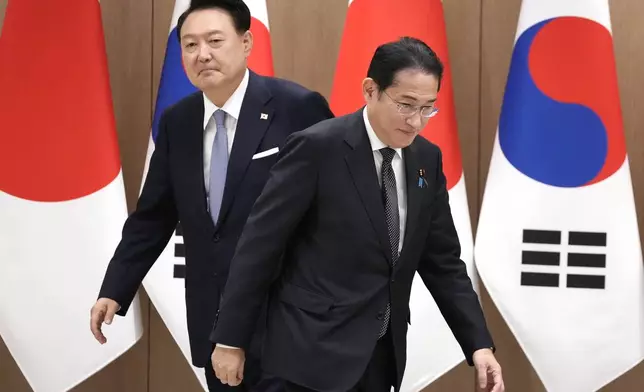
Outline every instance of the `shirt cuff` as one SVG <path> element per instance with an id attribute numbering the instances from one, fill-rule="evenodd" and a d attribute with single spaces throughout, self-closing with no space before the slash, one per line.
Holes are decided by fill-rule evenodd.
<path id="1" fill-rule="evenodd" d="M 232 349 L 239 349 L 238 347 L 234 347 L 221 344 L 217 343 L 216 346 L 217 347 Z"/>

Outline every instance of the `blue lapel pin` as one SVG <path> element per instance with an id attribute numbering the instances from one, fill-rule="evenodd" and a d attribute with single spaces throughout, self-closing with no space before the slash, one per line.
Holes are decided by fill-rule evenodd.
<path id="1" fill-rule="evenodd" d="M 424 176 L 424 169 L 419 169 L 418 174 L 419 175 L 418 180 L 418 187 L 421 188 L 426 188 L 428 184 Z"/>

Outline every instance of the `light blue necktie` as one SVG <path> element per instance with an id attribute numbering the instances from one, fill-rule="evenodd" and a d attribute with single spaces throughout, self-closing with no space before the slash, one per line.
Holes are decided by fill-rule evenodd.
<path id="1" fill-rule="evenodd" d="M 209 207 L 211 216 L 214 224 L 216 225 L 218 220 L 222 201 L 226 178 L 228 161 L 228 141 L 227 132 L 224 123 L 226 113 L 222 110 L 217 110 L 214 114 L 216 125 L 216 132 L 212 147 L 210 166 L 209 191 Z"/>

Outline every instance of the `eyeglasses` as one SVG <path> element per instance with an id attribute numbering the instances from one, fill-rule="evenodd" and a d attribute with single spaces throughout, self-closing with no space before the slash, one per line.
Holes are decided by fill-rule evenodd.
<path id="1" fill-rule="evenodd" d="M 399 114 L 405 117 L 410 117 L 416 114 L 420 110 L 421 117 L 426 118 L 430 118 L 434 116 L 438 113 L 438 109 L 432 103 L 432 106 L 423 106 L 421 107 L 399 102 L 393 99 L 386 91 L 382 90 L 382 92 L 396 105 Z"/>

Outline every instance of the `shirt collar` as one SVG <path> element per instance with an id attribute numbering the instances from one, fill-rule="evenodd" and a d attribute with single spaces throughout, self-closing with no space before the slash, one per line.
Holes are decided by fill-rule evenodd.
<path id="1" fill-rule="evenodd" d="M 243 79 L 237 88 L 221 108 L 221 109 L 225 111 L 227 115 L 232 117 L 236 120 L 238 120 L 245 94 L 248 86 L 249 78 L 249 71 L 246 69 Z M 215 104 L 206 97 L 205 93 L 203 93 L 204 105 L 204 120 L 203 125 L 205 129 L 214 112 L 219 109 Z"/>
<path id="2" fill-rule="evenodd" d="M 366 106 L 363 110 L 363 117 L 365 125 L 371 146 L 373 151 L 379 150 L 388 146 L 380 140 L 374 130 L 369 121 L 367 113 L 367 109 Z M 397 155 L 402 158 L 402 148 L 394 148 Z"/>

